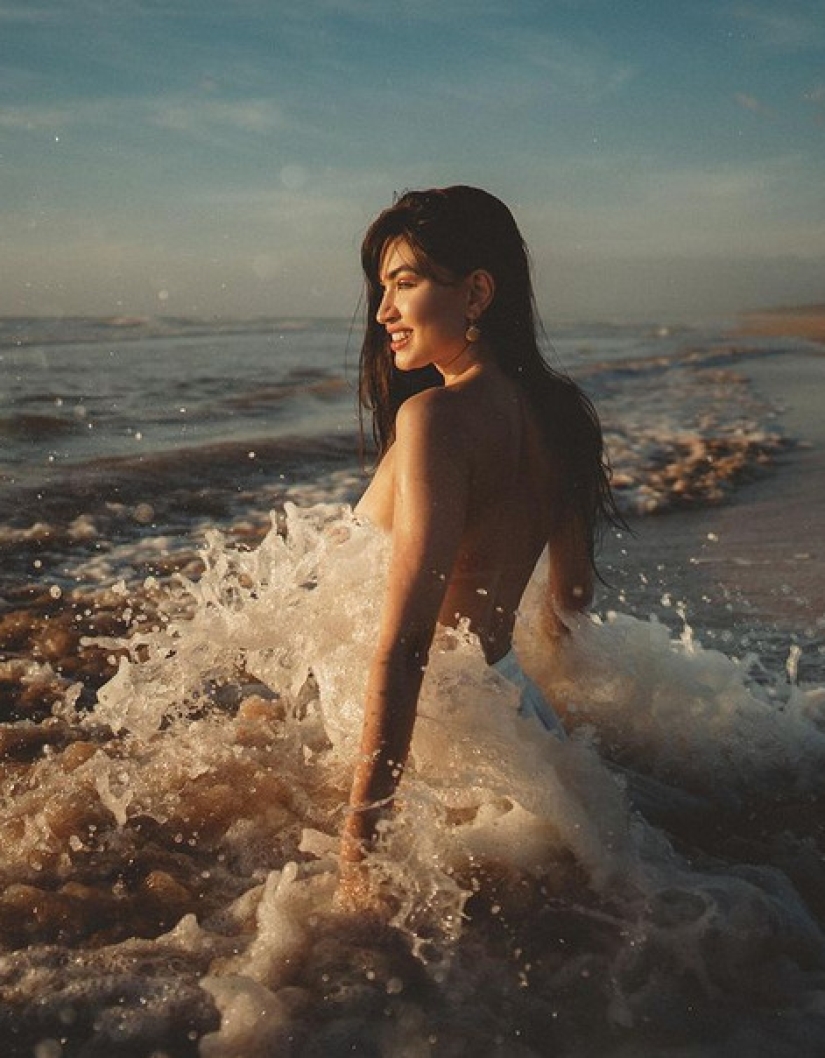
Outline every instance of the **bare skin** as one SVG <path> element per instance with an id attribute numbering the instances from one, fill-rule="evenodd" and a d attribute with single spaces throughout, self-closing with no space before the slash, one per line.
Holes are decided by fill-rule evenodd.
<path id="1" fill-rule="evenodd" d="M 451 627 L 464 617 L 478 636 L 488 662 L 493 664 L 510 649 L 517 607 L 543 549 L 550 544 L 548 594 L 543 616 L 547 636 L 558 637 L 566 632 L 559 613 L 584 609 L 592 596 L 592 576 L 584 537 L 560 503 L 558 463 L 545 445 L 522 390 L 499 369 L 481 342 L 469 344 L 464 337 L 467 321 L 477 317 L 495 293 L 487 273 L 475 273 L 459 285 L 446 288 L 418 275 L 401 243 L 385 253 L 386 293 L 377 317 L 388 329 L 396 362 L 400 367 L 433 363 L 444 377 L 445 387 L 425 391 L 408 400 L 397 414 L 395 443 L 386 454 L 355 512 L 392 534 L 388 582 L 379 633 L 368 676 L 360 751 L 350 797 L 350 810 L 342 833 L 339 902 L 347 908 L 370 908 L 369 879 L 360 862 L 373 841 L 378 820 L 387 814 L 409 751 L 420 688 L 437 622 Z"/>

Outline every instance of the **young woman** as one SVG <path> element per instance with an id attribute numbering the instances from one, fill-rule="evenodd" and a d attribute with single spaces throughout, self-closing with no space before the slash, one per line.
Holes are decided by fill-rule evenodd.
<path id="1" fill-rule="evenodd" d="M 564 738 L 559 718 L 522 670 L 512 650 L 512 635 L 520 599 L 544 548 L 549 548 L 549 576 L 542 625 L 550 641 L 566 633 L 564 614 L 584 610 L 592 597 L 595 545 L 601 525 L 617 518 L 604 459 L 600 424 L 591 403 L 571 380 L 549 368 L 539 350 L 528 254 L 514 219 L 504 203 L 480 189 L 458 186 L 406 194 L 377 218 L 367 232 L 361 252 L 368 293 L 368 319 L 361 357 L 361 400 L 371 414 L 379 456 L 378 470 L 355 512 L 391 533 L 390 568 L 378 639 L 369 671 L 361 743 L 341 845 L 339 898 L 346 907 L 369 904 L 369 880 L 362 862 L 374 839 L 378 822 L 389 811 L 410 747 L 420 689 L 436 624 L 454 625 L 463 617 L 478 637 L 488 663 L 520 688 L 522 713 Z"/>

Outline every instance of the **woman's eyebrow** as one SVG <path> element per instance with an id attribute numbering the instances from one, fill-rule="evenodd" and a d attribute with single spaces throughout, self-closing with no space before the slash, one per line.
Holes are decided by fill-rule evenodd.
<path id="1" fill-rule="evenodd" d="M 400 274 L 406 272 L 412 273 L 417 276 L 422 275 L 413 265 L 401 264 L 392 270 L 383 277 L 378 278 L 383 282 L 391 281 L 396 278 Z"/>

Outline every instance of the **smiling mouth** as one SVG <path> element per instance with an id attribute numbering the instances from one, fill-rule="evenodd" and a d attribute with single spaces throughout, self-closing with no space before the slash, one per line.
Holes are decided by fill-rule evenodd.
<path id="1" fill-rule="evenodd" d="M 395 351 L 407 344 L 412 335 L 412 331 L 408 329 L 404 329 L 393 332 L 389 334 L 390 347 Z"/>

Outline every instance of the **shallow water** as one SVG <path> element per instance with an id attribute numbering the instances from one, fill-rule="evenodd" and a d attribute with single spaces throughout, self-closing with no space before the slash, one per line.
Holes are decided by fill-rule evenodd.
<path id="1" fill-rule="evenodd" d="M 825 951 L 818 824 L 825 752 L 825 689 L 754 685 L 744 666 L 695 644 L 688 631 L 675 641 L 663 625 L 622 615 L 580 625 L 560 652 L 549 655 L 534 632 L 534 599 L 527 598 L 517 644 L 528 666 L 563 712 L 573 737 L 562 745 L 517 716 L 513 689 L 487 668 L 470 636 L 442 632 L 428 669 L 400 811 L 374 860 L 396 909 L 390 926 L 348 919 L 333 910 L 336 841 L 359 724 L 359 704 L 378 615 L 385 542 L 335 506 L 289 510 L 285 536 L 274 529 L 256 549 L 240 550 L 214 535 L 205 556 L 205 575 L 160 599 L 150 628 L 136 630 L 114 678 L 99 691 L 95 708 L 77 713 L 68 694 L 49 722 L 5 728 L 0 980 L 6 1001 L 6 1033 L 21 1053 L 149 1054 L 154 1049 L 211 1056 L 273 1054 L 593 1054 L 732 1053 L 761 1040 L 759 1054 L 818 1054 L 825 1043 Z"/>
<path id="2" fill-rule="evenodd" d="M 34 509 L 6 494 L 2 685 L 8 722 L 0 726 L 0 985 L 3 1038 L 14 1055 L 324 1055 L 819 1056 L 825 1048 L 825 919 L 822 816 L 825 687 L 787 631 L 698 579 L 707 565 L 648 562 L 629 538 L 608 540 L 604 586 L 593 620 L 582 620 L 559 652 L 550 653 L 535 632 L 539 571 L 520 615 L 516 644 L 528 668 L 564 714 L 572 739 L 560 745 L 517 717 L 513 689 L 487 668 L 470 636 L 443 631 L 432 652 L 398 813 L 373 861 L 394 911 L 391 924 L 351 919 L 333 909 L 337 843 L 383 584 L 385 541 L 351 519 L 346 504 L 364 482 L 344 429 L 282 434 L 276 420 L 256 441 L 168 438 L 144 456 L 103 463 L 101 449 L 63 461 L 89 488 L 77 495 L 64 475 L 50 474 Z M 604 411 L 623 503 L 648 527 L 676 516 L 648 512 L 715 508 L 786 448 L 773 413 L 737 369 L 744 351 L 703 337 L 595 328 L 564 337 L 563 356 L 581 348 L 581 375 Z M 247 380 L 220 401 L 246 409 L 257 384 Z M 782 348 L 765 346 L 748 355 L 782 357 Z M 39 437 L 28 454 L 47 451 L 54 441 Z"/>

